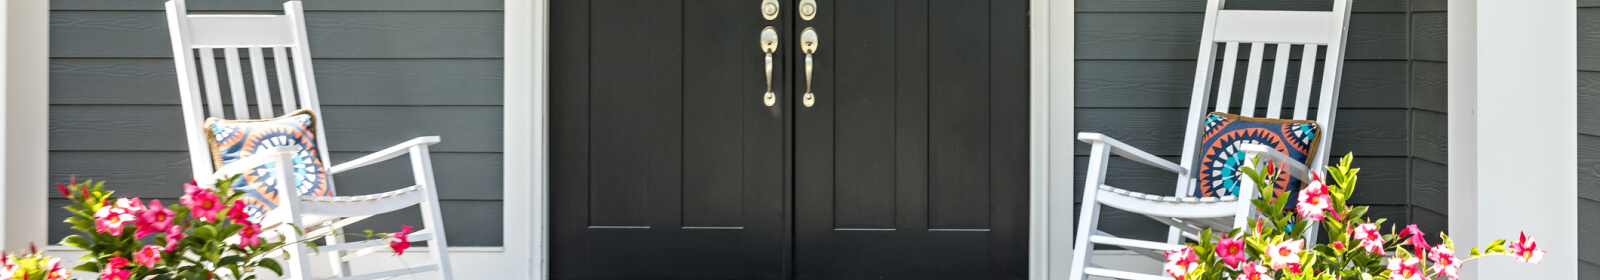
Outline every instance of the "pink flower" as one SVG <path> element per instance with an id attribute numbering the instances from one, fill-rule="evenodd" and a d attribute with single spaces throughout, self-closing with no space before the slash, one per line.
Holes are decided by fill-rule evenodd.
<path id="1" fill-rule="evenodd" d="M 138 228 L 135 233 L 136 238 L 143 238 L 148 235 L 153 233 L 164 232 L 169 227 L 173 226 L 176 212 L 168 209 L 161 205 L 159 200 L 152 200 L 146 210 L 139 214 L 135 224 Z"/>
<path id="2" fill-rule="evenodd" d="M 60 258 L 48 258 L 45 266 L 47 269 L 45 279 L 48 280 L 64 280 L 72 274 L 65 269 L 60 267 Z"/>
<path id="3" fill-rule="evenodd" d="M 1383 254 L 1383 243 L 1382 236 L 1379 232 L 1376 225 L 1372 223 L 1366 223 L 1360 225 L 1355 228 L 1353 234 L 1354 238 L 1362 242 L 1358 246 L 1366 249 L 1369 253 L 1376 254 Z"/>
<path id="4" fill-rule="evenodd" d="M 12 279 L 19 265 L 12 261 L 4 254 L 0 254 L 0 279 Z"/>
<path id="5" fill-rule="evenodd" d="M 1245 253 L 1243 247 L 1244 245 L 1241 239 L 1225 238 L 1220 240 L 1215 250 L 1215 254 L 1223 259 L 1224 262 L 1230 267 L 1237 267 L 1237 264 L 1242 261 L 1247 260 L 1248 257 Z"/>
<path id="6" fill-rule="evenodd" d="M 248 222 L 250 216 L 245 211 L 246 206 L 244 202 L 240 200 L 235 200 L 232 205 L 227 212 L 227 217 L 231 219 L 237 223 L 243 223 Z"/>
<path id="7" fill-rule="evenodd" d="M 161 251 L 164 248 L 154 245 L 147 245 L 133 254 L 134 261 L 139 264 L 149 268 L 154 268 L 157 262 L 161 261 Z"/>
<path id="8" fill-rule="evenodd" d="M 1402 259 L 1397 257 L 1389 259 L 1388 268 L 1391 273 L 1388 279 L 1393 280 L 1421 280 L 1423 275 L 1421 268 L 1420 261 L 1415 257 L 1409 257 Z"/>
<path id="9" fill-rule="evenodd" d="M 108 233 L 114 236 L 121 236 L 125 223 L 133 222 L 138 211 L 142 206 L 138 208 L 131 207 L 137 202 L 137 198 L 131 201 L 125 198 L 116 199 L 115 203 L 109 203 L 97 210 L 94 216 L 96 219 L 95 224 L 97 233 Z"/>
<path id="10" fill-rule="evenodd" d="M 120 256 L 113 256 L 106 264 L 100 275 L 100 280 L 127 280 L 132 272 L 132 271 L 122 269 L 128 265 L 128 261 Z"/>
<path id="11" fill-rule="evenodd" d="M 389 241 L 389 245 L 394 252 L 396 256 L 402 255 L 404 250 L 410 248 L 409 235 L 412 231 L 412 227 L 404 224 L 401 232 L 394 233 L 390 236 L 394 239 Z"/>
<path id="12" fill-rule="evenodd" d="M 217 212 L 222 211 L 224 206 L 219 200 L 218 196 L 208 189 L 199 187 L 192 182 L 185 185 L 186 191 L 186 195 L 179 199 L 181 204 L 189 208 L 193 217 L 202 221 L 211 222 L 217 220 Z"/>
<path id="13" fill-rule="evenodd" d="M 1520 237 L 1520 240 L 1516 242 L 1512 242 L 1508 247 L 1511 251 L 1513 255 L 1517 257 L 1519 262 L 1534 263 L 1538 265 L 1547 251 L 1537 249 L 1537 245 L 1533 238 L 1527 237 L 1525 233 L 1519 233 Z"/>
<path id="14" fill-rule="evenodd" d="M 1295 210 L 1306 220 L 1320 221 L 1324 219 L 1325 211 L 1331 208 L 1329 192 L 1327 188 L 1316 173 L 1311 173 L 1313 180 L 1308 184 L 1308 188 L 1301 192 L 1299 198 L 1299 202 Z"/>
<path id="15" fill-rule="evenodd" d="M 1342 251 L 1346 250 L 1346 246 L 1342 242 L 1336 241 L 1330 244 L 1330 246 L 1336 250 L 1341 251 Z"/>
<path id="16" fill-rule="evenodd" d="M 260 245 L 260 240 L 259 235 L 261 232 L 261 228 L 259 224 L 245 222 L 243 227 L 238 234 L 240 237 L 240 242 L 238 245 L 241 249 L 250 246 Z"/>
<path id="17" fill-rule="evenodd" d="M 1164 252 L 1168 261 L 1164 267 L 1164 271 L 1175 278 L 1181 280 L 1185 279 L 1188 274 L 1193 272 L 1200 266 L 1197 264 L 1198 258 L 1192 248 L 1185 248 L 1175 251 Z"/>
<path id="18" fill-rule="evenodd" d="M 164 252 L 171 252 L 175 250 L 180 244 L 182 239 L 186 237 L 180 225 L 173 225 L 167 229 L 165 243 Z"/>
<path id="19" fill-rule="evenodd" d="M 1429 259 L 1435 263 L 1434 267 L 1435 273 L 1446 276 L 1452 279 L 1459 279 L 1458 271 L 1464 264 L 1454 255 L 1453 251 L 1443 243 L 1429 251 Z"/>
<path id="20" fill-rule="evenodd" d="M 73 196 L 67 185 L 59 183 L 54 184 L 58 189 L 59 192 L 63 194 L 64 197 L 71 199 Z"/>
<path id="21" fill-rule="evenodd" d="M 1304 240 L 1289 240 L 1280 243 L 1268 245 L 1267 252 L 1269 256 L 1272 268 L 1278 270 L 1289 268 L 1293 270 L 1298 270 L 1298 266 L 1301 258 L 1298 254 L 1304 247 Z"/>
<path id="22" fill-rule="evenodd" d="M 1425 233 L 1419 229 L 1416 224 L 1411 224 L 1406 229 L 1402 230 L 1401 235 L 1408 240 L 1406 240 L 1406 244 L 1412 244 L 1414 248 L 1423 249 L 1431 248 L 1430 247 L 1425 238 Z"/>
<path id="23" fill-rule="evenodd" d="M 1241 273 L 1236 280 L 1273 280 L 1269 274 L 1270 272 L 1267 268 L 1259 264 L 1246 264 L 1242 269 Z"/>

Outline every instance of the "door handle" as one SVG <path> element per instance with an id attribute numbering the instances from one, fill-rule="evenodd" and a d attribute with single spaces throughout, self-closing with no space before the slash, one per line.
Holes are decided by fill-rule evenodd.
<path id="1" fill-rule="evenodd" d="M 762 98 L 764 104 L 769 107 L 774 106 L 777 99 L 775 94 L 772 90 L 773 55 L 778 47 L 778 35 L 775 28 L 771 26 L 767 26 L 760 32 L 760 46 L 765 55 L 764 63 L 766 79 L 766 90 Z"/>
<path id="2" fill-rule="evenodd" d="M 812 89 L 812 78 L 814 66 L 814 62 L 813 55 L 819 47 L 818 36 L 814 28 L 808 27 L 801 33 L 801 46 L 803 51 L 806 55 L 805 62 L 806 86 L 806 93 L 804 93 L 802 102 L 805 107 L 812 107 L 815 103 L 815 95 Z"/>

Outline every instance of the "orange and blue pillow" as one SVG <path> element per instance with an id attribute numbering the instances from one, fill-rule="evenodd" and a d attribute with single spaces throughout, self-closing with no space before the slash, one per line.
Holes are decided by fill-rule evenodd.
<path id="1" fill-rule="evenodd" d="M 1245 117 L 1217 112 L 1208 114 L 1205 123 L 1205 131 L 1201 147 L 1202 157 L 1199 168 L 1200 178 L 1193 194 L 1196 197 L 1216 197 L 1237 195 L 1243 180 L 1249 180 L 1248 176 L 1243 175 L 1240 168 L 1248 164 L 1246 156 L 1240 149 L 1246 144 L 1261 144 L 1275 149 L 1304 164 L 1309 164 L 1310 155 L 1318 146 L 1320 129 L 1313 120 L 1289 120 Z M 1275 193 L 1281 197 L 1295 198 L 1303 183 L 1289 176 L 1280 176 L 1274 186 Z M 1294 203 L 1288 203 L 1286 207 L 1293 207 Z"/>
<path id="2" fill-rule="evenodd" d="M 228 120 L 217 118 L 208 118 L 204 125 L 211 148 L 215 166 L 220 167 L 251 155 L 261 150 L 288 145 L 298 145 L 299 149 L 292 155 L 294 178 L 301 196 L 329 196 L 333 195 L 317 144 L 314 114 L 308 110 L 299 110 L 277 118 L 256 120 Z M 259 221 L 265 212 L 278 207 L 280 195 L 277 190 L 276 165 L 270 162 L 264 165 L 245 171 L 233 184 L 232 188 L 246 193 L 240 199 L 246 203 L 246 211 L 255 221 Z"/>

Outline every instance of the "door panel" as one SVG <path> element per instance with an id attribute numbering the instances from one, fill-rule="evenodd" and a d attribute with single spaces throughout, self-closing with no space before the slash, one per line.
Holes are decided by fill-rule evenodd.
<path id="1" fill-rule="evenodd" d="M 781 11 L 774 21 L 760 17 L 760 0 L 558 0 L 551 3 L 551 277 L 558 279 L 1016 279 L 1026 277 L 1028 57 L 1027 0 L 821 1 L 814 20 L 797 18 L 799 0 L 780 0 Z M 774 26 L 781 37 L 771 80 L 779 102 L 771 108 L 760 102 L 766 87 L 758 35 L 763 27 Z M 809 84 L 818 97 L 813 107 L 800 106 L 808 86 L 799 30 L 815 27 L 820 43 Z"/>
<path id="2" fill-rule="evenodd" d="M 788 224 L 785 213 L 784 124 L 779 110 L 761 105 L 760 94 L 765 88 L 757 36 L 765 22 L 756 11 L 759 1 L 566 0 L 552 2 L 551 118 L 552 276 L 558 279 L 714 279 L 775 279 L 784 277 Z"/>
<path id="3" fill-rule="evenodd" d="M 1020 0 L 988 1 L 820 1 L 818 17 L 811 21 L 797 21 L 797 29 L 816 27 L 822 45 L 815 58 L 814 82 L 818 105 L 796 110 L 795 190 L 796 196 L 796 279 L 1009 279 L 1025 277 L 1027 186 L 1027 2 Z M 804 83 L 797 83 L 796 92 L 804 91 Z"/>

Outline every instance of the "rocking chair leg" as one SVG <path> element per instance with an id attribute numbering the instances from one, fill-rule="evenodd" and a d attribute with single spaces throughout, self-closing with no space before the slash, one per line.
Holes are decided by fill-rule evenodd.
<path id="1" fill-rule="evenodd" d="M 435 184 L 432 171 L 431 159 L 426 146 L 412 147 L 410 152 L 416 183 L 424 188 L 427 193 L 426 199 L 420 206 L 422 217 L 427 228 L 432 231 L 433 238 L 426 242 L 430 252 L 438 267 L 438 279 L 448 280 L 453 278 L 449 260 L 449 254 L 445 236 L 446 230 L 442 221 L 443 219 L 441 214 L 437 188 Z"/>
<path id="2" fill-rule="evenodd" d="M 335 277 L 345 277 L 350 276 L 350 271 L 343 260 L 343 252 L 334 250 L 336 251 L 325 252 L 325 256 L 329 261 L 330 267 Z M 334 245 L 343 243 L 343 237 L 339 235 L 340 231 L 339 229 L 332 229 L 332 235 L 325 238 L 326 245 Z"/>
<path id="3" fill-rule="evenodd" d="M 279 199 L 281 209 L 277 209 L 277 213 L 286 216 L 282 220 L 295 225 L 290 227 L 279 227 L 284 230 L 287 241 L 301 240 L 305 238 L 295 227 L 305 227 L 303 221 L 298 213 L 300 201 L 297 186 L 292 178 L 293 170 L 293 163 L 287 153 L 276 157 L 274 165 L 279 193 L 283 194 Z M 288 265 L 286 274 L 290 280 L 313 280 L 313 275 L 308 257 L 312 252 L 304 243 L 298 242 L 289 247 L 287 257 L 295 264 Z"/>
<path id="4" fill-rule="evenodd" d="M 1076 239 L 1074 241 L 1074 256 L 1072 260 L 1071 273 L 1069 280 L 1082 280 L 1086 279 L 1085 269 L 1092 265 L 1091 258 L 1094 245 L 1089 240 L 1095 229 L 1100 208 L 1100 204 L 1089 200 L 1093 195 L 1088 193 L 1096 192 L 1092 189 L 1085 192 L 1087 196 L 1081 212 L 1080 222 Z"/>
<path id="5" fill-rule="evenodd" d="M 1090 257 L 1092 256 L 1093 246 L 1089 239 L 1097 230 L 1100 206 L 1097 196 L 1099 192 L 1098 187 L 1103 184 L 1104 176 L 1110 151 L 1105 144 L 1094 144 L 1091 150 L 1084 190 L 1083 204 L 1076 236 L 1074 243 L 1074 256 L 1072 260 L 1071 273 L 1068 280 L 1084 280 L 1087 276 L 1085 272 L 1086 268 L 1092 264 Z"/>

